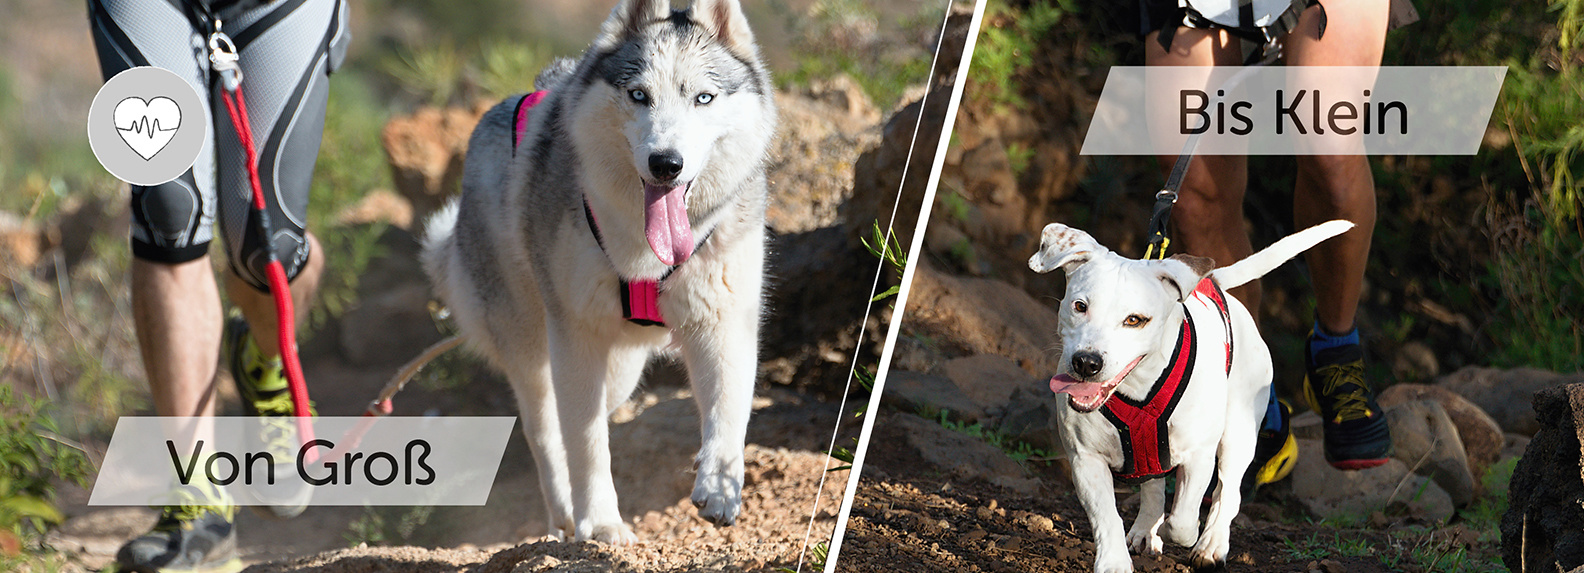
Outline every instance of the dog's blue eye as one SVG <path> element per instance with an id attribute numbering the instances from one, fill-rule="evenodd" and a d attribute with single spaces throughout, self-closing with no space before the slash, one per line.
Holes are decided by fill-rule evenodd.
<path id="1" fill-rule="evenodd" d="M 640 103 L 646 103 L 648 100 L 647 94 L 643 90 L 633 89 L 628 92 L 629 97 L 635 102 Z"/>
<path id="2" fill-rule="evenodd" d="M 714 97 L 713 94 L 707 93 L 700 93 L 696 98 L 697 104 L 702 105 L 706 105 L 712 102 Z"/>

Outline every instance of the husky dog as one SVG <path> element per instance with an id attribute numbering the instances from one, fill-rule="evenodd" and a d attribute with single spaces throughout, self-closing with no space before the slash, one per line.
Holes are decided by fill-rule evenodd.
<path id="1" fill-rule="evenodd" d="M 610 468 L 607 415 L 630 396 L 651 356 L 679 353 L 688 370 L 702 421 L 702 446 L 695 459 L 697 475 L 691 498 L 704 518 L 720 526 L 733 524 L 739 514 L 744 471 L 743 450 L 756 375 L 765 252 L 766 151 L 777 127 L 771 81 L 738 0 L 695 0 L 688 9 L 672 10 L 669 0 L 625 0 L 613 10 L 581 61 L 555 64 L 535 81 L 540 92 L 510 99 L 487 112 L 469 139 L 460 200 L 437 213 L 427 226 L 424 265 L 438 295 L 453 312 L 465 341 L 507 375 L 516 394 L 525 431 L 538 469 L 552 535 L 630 545 L 636 537 L 620 516 Z"/>

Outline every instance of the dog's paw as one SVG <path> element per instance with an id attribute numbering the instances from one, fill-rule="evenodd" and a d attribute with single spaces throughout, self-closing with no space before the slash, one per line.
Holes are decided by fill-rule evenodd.
<path id="1" fill-rule="evenodd" d="M 1134 569 L 1131 557 L 1125 551 L 1118 554 L 1101 554 L 1097 555 L 1094 569 L 1096 573 L 1133 573 Z"/>
<path id="2" fill-rule="evenodd" d="M 588 539 L 599 542 L 617 546 L 631 546 L 637 543 L 637 537 L 626 523 L 619 523 L 594 525 Z"/>
<path id="3" fill-rule="evenodd" d="M 706 476 L 700 476 L 691 497 L 691 501 L 698 509 L 700 517 L 718 526 L 730 526 L 734 524 L 739 514 L 741 506 L 741 491 L 739 485 L 719 476 L 713 479 L 706 479 Z"/>
<path id="4" fill-rule="evenodd" d="M 1160 555 L 1163 551 L 1163 541 L 1161 537 L 1146 528 L 1136 527 L 1129 532 L 1127 539 L 1130 550 L 1141 555 Z"/>
<path id="5" fill-rule="evenodd" d="M 741 506 L 742 470 L 738 468 L 735 472 L 717 466 L 716 471 L 703 471 L 714 464 L 701 464 L 700 471 L 695 481 L 695 487 L 691 495 L 691 501 L 698 508 L 700 517 L 718 526 L 729 526 L 734 524 L 739 514 Z"/>
<path id="6" fill-rule="evenodd" d="M 1225 568 L 1226 557 L 1229 552 L 1229 544 L 1230 531 L 1206 531 L 1190 554 L 1191 563 L 1196 570 L 1220 570 Z"/>
<path id="7" fill-rule="evenodd" d="M 548 535 L 553 537 L 559 541 L 566 541 L 575 538 L 575 527 L 573 519 L 569 516 L 565 516 L 561 518 L 551 517 L 548 523 Z"/>

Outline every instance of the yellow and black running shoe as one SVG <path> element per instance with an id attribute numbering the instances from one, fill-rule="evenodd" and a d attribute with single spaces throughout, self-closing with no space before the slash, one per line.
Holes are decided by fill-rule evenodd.
<path id="1" fill-rule="evenodd" d="M 243 568 L 237 553 L 234 527 L 235 507 L 222 492 L 201 490 L 191 487 L 185 487 L 173 493 L 183 501 L 178 505 L 164 507 L 159 520 L 149 532 L 126 543 L 116 553 L 116 562 L 119 571 L 145 573 L 232 573 Z"/>
<path id="2" fill-rule="evenodd" d="M 1323 418 L 1325 458 L 1334 467 L 1345 470 L 1365 469 L 1385 464 L 1390 458 L 1393 450 L 1389 426 L 1366 380 L 1362 349 L 1357 343 L 1306 353 L 1306 375 L 1303 388 L 1309 406 Z"/>
<path id="3" fill-rule="evenodd" d="M 313 490 L 299 478 L 295 464 L 296 456 L 301 446 L 292 399 L 280 356 L 264 358 L 250 335 L 248 323 L 240 314 L 235 314 L 227 320 L 225 336 L 225 353 L 246 415 L 258 418 L 258 424 L 249 426 L 245 436 L 249 451 L 269 453 L 274 460 L 274 484 L 249 482 L 246 493 L 256 502 L 248 505 L 257 515 L 272 519 L 288 519 L 303 513 Z"/>

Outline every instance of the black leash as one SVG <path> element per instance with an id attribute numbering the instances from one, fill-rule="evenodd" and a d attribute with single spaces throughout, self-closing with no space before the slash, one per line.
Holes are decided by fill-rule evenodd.
<path id="1" fill-rule="evenodd" d="M 1156 199 L 1147 230 L 1149 238 L 1144 259 L 1164 259 L 1171 240 L 1167 236 L 1171 211 L 1177 200 L 1198 142 L 1205 130 L 1190 134 L 1177 158 L 1164 187 L 1156 193 Z M 1279 39 L 1272 39 L 1265 44 L 1261 51 L 1263 57 L 1247 65 L 1221 85 L 1217 90 L 1217 94 L 1229 93 L 1256 70 L 1278 60 L 1282 54 L 1282 46 Z M 1207 110 L 1224 101 L 1224 96 L 1216 95 L 1209 101 Z"/>

